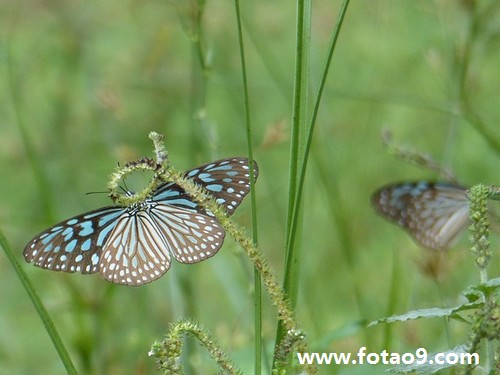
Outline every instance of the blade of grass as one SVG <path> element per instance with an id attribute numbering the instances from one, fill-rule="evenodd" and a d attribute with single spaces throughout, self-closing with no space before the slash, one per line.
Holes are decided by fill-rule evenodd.
<path id="1" fill-rule="evenodd" d="M 297 162 L 298 142 L 293 137 L 297 135 L 292 131 L 292 145 L 289 200 L 289 218 L 286 248 L 287 252 L 286 263 L 284 288 L 286 294 L 290 299 L 293 309 L 296 305 L 297 288 L 299 276 L 299 263 L 300 255 L 298 249 L 295 245 L 298 225 L 300 218 L 300 205 L 302 198 L 303 188 L 308 159 L 322 95 L 326 82 L 331 62 L 342 24 L 349 4 L 349 0 L 345 0 L 342 6 L 333 32 L 329 50 L 315 102 L 307 136 L 302 163 L 299 175 L 297 175 Z M 301 22 L 298 20 L 297 26 L 298 30 L 297 57 L 297 63 L 303 63 L 302 58 L 302 46 L 305 41 L 300 39 L 304 34 L 304 30 L 300 29 L 306 26 L 306 22 Z M 294 107 L 294 110 L 299 112 L 294 114 L 294 119 L 293 123 L 297 134 L 300 123 L 300 110 L 305 112 L 302 106 Z M 285 333 L 282 326 L 279 324 L 276 340 L 276 346 L 280 343 Z M 299 6 L 298 18 L 305 16 L 304 10 L 300 7 L 306 5 L 301 0 Z M 296 73 L 296 82 L 300 79 L 304 69 L 297 68 Z M 295 105 L 297 105 L 297 99 L 300 99 L 301 95 L 296 93 L 295 100 Z M 301 86 L 294 88 L 297 90 L 302 90 Z M 310 40 L 305 38 L 308 45 Z M 307 23 L 310 27 L 310 18 Z"/>
<path id="2" fill-rule="evenodd" d="M 206 149 L 204 146 L 206 139 L 210 137 L 209 127 L 205 113 L 207 102 L 208 85 L 210 74 L 210 66 L 204 44 L 205 36 L 205 30 L 203 21 L 206 8 L 206 0 L 193 0 L 187 3 L 186 17 L 190 22 L 190 28 L 188 32 L 190 33 L 192 50 L 191 59 L 191 90 L 190 95 L 192 123 L 190 127 L 191 133 L 190 138 L 194 140 L 191 144 L 192 149 L 190 153 L 194 165 L 198 164 L 197 157 L 200 157 L 200 151 Z M 181 288 L 184 299 L 184 314 L 188 316 L 197 316 L 197 307 L 194 296 L 194 287 L 192 278 L 185 272 L 180 273 L 179 284 Z M 192 358 L 198 351 L 195 339 L 187 337 L 185 345 L 184 356 L 185 359 Z M 189 361 L 185 361 L 185 374 L 192 374 L 196 373 L 195 366 Z"/>
<path id="3" fill-rule="evenodd" d="M 0 245 L 3 249 L 5 253 L 32 302 L 45 327 L 45 328 L 55 347 L 66 369 L 68 374 L 77 374 L 76 370 L 66 349 L 57 331 L 55 326 L 37 292 L 19 263 L 6 238 L 0 229 Z"/>
<path id="4" fill-rule="evenodd" d="M 390 289 L 386 312 L 384 316 L 391 316 L 396 313 L 396 309 L 398 305 L 401 285 L 401 277 L 399 259 L 399 255 L 397 251 L 393 252 L 391 279 Z M 393 325 L 388 324 L 384 326 L 383 339 L 383 348 L 389 350 L 391 347 L 392 339 Z"/>
<path id="5" fill-rule="evenodd" d="M 191 2 L 188 6 L 187 14 L 185 16 L 190 22 L 190 26 L 186 28 L 186 32 L 190 38 L 192 47 L 191 66 L 191 72 L 190 115 L 192 119 L 190 140 L 191 150 L 190 154 L 195 156 L 193 161 L 197 164 L 200 160 L 196 160 L 196 156 L 199 157 L 200 151 L 205 149 L 207 138 L 211 141 L 209 127 L 204 113 L 206 108 L 207 102 L 208 83 L 210 74 L 210 67 L 203 41 L 205 32 L 203 22 L 206 0 L 196 0 Z"/>
<path id="6" fill-rule="evenodd" d="M 191 45 L 190 93 L 189 100 L 190 133 L 189 142 L 191 162 L 195 165 L 205 159 L 202 154 L 206 152 L 207 138 L 212 143 L 211 135 L 205 114 L 207 99 L 208 85 L 210 74 L 210 66 L 204 44 L 205 32 L 203 20 L 206 4 L 206 0 L 192 0 L 175 3 L 181 25 Z M 197 307 L 194 296 L 193 278 L 185 272 L 178 272 L 179 287 L 182 297 L 182 306 L 178 306 L 185 316 L 197 316 Z M 186 359 L 192 358 L 197 351 L 195 340 L 187 336 L 182 356 Z M 192 374 L 196 372 L 191 361 L 185 360 L 184 374 Z"/>
<path id="7" fill-rule="evenodd" d="M 292 309 L 294 309 L 297 301 L 298 279 L 297 275 L 299 267 L 299 263 L 300 255 L 298 250 L 290 240 L 295 238 L 292 234 L 292 228 L 294 223 L 293 219 L 296 206 L 298 177 L 301 137 L 304 133 L 301 128 L 305 122 L 305 118 L 307 110 L 307 97 L 309 62 L 310 34 L 310 26 L 311 4 L 309 0 L 297 0 L 296 32 L 295 69 L 294 78 L 293 101 L 291 136 L 289 175 L 288 207 L 285 240 L 285 272 L 283 288 L 290 302 Z M 275 344 L 275 350 L 278 348 L 286 333 L 285 329 L 282 322 L 278 322 Z M 277 362 L 273 362 L 274 369 Z"/>
<path id="8" fill-rule="evenodd" d="M 247 138 L 248 157 L 250 161 L 250 192 L 252 211 L 252 226 L 253 230 L 252 239 L 254 244 L 258 245 L 258 239 L 255 190 L 254 180 L 253 155 L 252 132 L 250 113 L 250 108 L 248 90 L 248 85 L 246 67 L 245 53 L 239 0 L 235 0 L 235 8 L 240 52 L 241 70 L 243 87 L 245 111 L 245 119 Z M 254 348 L 255 352 L 254 365 L 254 374 L 260 375 L 262 366 L 262 287 L 260 274 L 254 265 L 254 327 L 255 343 Z"/>

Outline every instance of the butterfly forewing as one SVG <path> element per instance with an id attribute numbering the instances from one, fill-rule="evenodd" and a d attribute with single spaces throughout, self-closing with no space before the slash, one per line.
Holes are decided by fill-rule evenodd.
<path id="1" fill-rule="evenodd" d="M 191 178 L 196 183 L 204 187 L 216 200 L 219 204 L 223 206 L 229 215 L 232 215 L 243 199 L 248 194 L 250 187 L 250 178 L 249 161 L 245 158 L 231 158 L 229 159 L 224 159 L 203 165 L 185 172 L 185 176 Z M 199 206 L 182 188 L 175 184 L 171 183 L 167 183 L 160 186 L 153 196 L 153 200 L 184 207 L 190 209 L 207 214 L 203 207 Z M 255 180 L 258 175 L 258 169 L 257 164 L 253 161 L 254 173 Z"/>
<path id="2" fill-rule="evenodd" d="M 116 224 L 116 220 L 126 209 L 119 207 L 105 207 L 66 220 L 37 235 L 26 246 L 23 254 L 26 262 L 33 262 L 36 266 L 57 271 L 89 273 L 97 272 L 101 253 L 107 238 Z"/>
<path id="3" fill-rule="evenodd" d="M 372 201 L 379 213 L 407 230 L 417 242 L 428 248 L 437 249 L 446 249 L 453 243 L 466 227 L 468 220 L 468 203 L 466 195 L 466 191 L 463 187 L 449 183 L 416 182 L 412 183 L 392 184 L 379 189 L 372 197 Z"/>

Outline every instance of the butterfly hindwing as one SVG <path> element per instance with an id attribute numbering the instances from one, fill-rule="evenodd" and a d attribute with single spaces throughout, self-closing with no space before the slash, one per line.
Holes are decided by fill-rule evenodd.
<path id="1" fill-rule="evenodd" d="M 116 283 L 127 285 L 139 285 L 153 281 L 160 277 L 171 267 L 171 257 L 169 251 L 169 246 L 164 235 L 160 231 L 153 218 L 145 211 L 139 211 L 132 214 L 124 213 L 119 217 L 115 226 L 105 245 L 99 268 L 100 273 L 106 280 Z"/>
<path id="2" fill-rule="evenodd" d="M 434 183 L 421 181 L 421 182 L 404 183 L 388 185 L 378 190 L 372 197 L 372 202 L 380 214 L 404 228 L 417 242 L 426 247 L 439 250 L 448 248 L 464 230 L 468 221 L 468 202 L 465 188 L 451 183 Z"/>
<path id="3" fill-rule="evenodd" d="M 151 211 L 151 216 L 165 238 L 168 249 L 177 261 L 184 263 L 196 263 L 208 258 L 216 254 L 222 245 L 225 236 L 225 232 L 221 225 L 214 219 L 207 215 L 201 213 L 189 211 L 182 208 L 164 204 L 157 204 Z"/>

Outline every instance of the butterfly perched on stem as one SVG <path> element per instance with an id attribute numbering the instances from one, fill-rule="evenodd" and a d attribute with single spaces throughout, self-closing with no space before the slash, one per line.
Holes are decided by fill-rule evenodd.
<path id="1" fill-rule="evenodd" d="M 182 263 L 196 263 L 213 256 L 218 252 L 224 242 L 225 232 L 212 213 L 198 204 L 177 184 L 167 181 L 156 188 L 150 198 L 128 206 L 108 206 L 64 220 L 34 237 L 24 248 L 24 257 L 27 262 L 33 262 L 36 266 L 56 271 L 90 273 L 98 272 L 107 280 L 114 283 L 126 285 L 141 285 L 154 281 L 169 270 L 172 257 Z M 187 171 L 184 175 L 205 188 L 216 201 L 231 215 L 250 191 L 250 175 L 248 158 L 231 158 L 215 161 Z M 253 162 L 255 179 L 258 174 L 257 164 Z"/>
<path id="2" fill-rule="evenodd" d="M 419 244 L 431 249 L 442 250 L 449 248 L 468 225 L 469 208 L 466 189 L 453 183 L 420 181 L 418 182 L 408 182 L 388 185 L 381 188 L 372 195 L 372 203 L 376 209 L 382 216 L 404 228 Z"/>

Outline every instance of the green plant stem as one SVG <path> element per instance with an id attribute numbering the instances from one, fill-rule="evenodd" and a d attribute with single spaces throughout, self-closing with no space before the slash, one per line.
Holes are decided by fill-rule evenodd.
<path id="1" fill-rule="evenodd" d="M 300 130 L 301 126 L 304 122 L 307 101 L 306 99 L 308 63 L 307 54 L 309 42 L 306 26 L 308 24 L 307 19 L 310 15 L 310 4 L 309 0 L 297 0 L 296 30 L 295 68 L 294 77 L 293 102 L 290 153 L 288 203 L 287 208 L 287 218 L 285 238 L 285 271 L 283 284 L 283 288 L 287 297 L 289 298 L 292 310 L 296 304 L 296 300 L 298 287 L 298 279 L 299 261 L 300 255 L 294 246 L 294 242 L 289 240 L 296 238 L 292 235 L 292 227 L 294 210 L 296 205 L 299 162 Z M 287 331 L 282 322 L 278 322 L 275 344 L 275 353 L 279 351 L 279 347 L 285 336 Z M 276 355 L 273 364 L 274 369 L 276 366 Z"/>
<path id="2" fill-rule="evenodd" d="M 218 204 L 210 193 L 183 174 L 176 171 L 168 165 L 166 158 L 161 165 L 148 158 L 143 158 L 140 160 L 128 163 L 124 167 L 120 168 L 112 174 L 111 179 L 108 185 L 110 189 L 110 196 L 114 197 L 115 201 L 121 204 L 123 194 L 119 195 L 116 189 L 120 179 L 132 170 L 143 170 L 148 169 L 155 172 L 155 176 L 145 191 L 149 191 L 161 181 L 173 182 L 182 188 L 193 200 L 212 213 L 222 227 L 241 247 L 245 251 L 259 273 L 271 300 L 277 309 L 279 320 L 283 322 L 287 334 L 286 338 L 289 345 L 286 349 L 282 347 L 280 353 L 286 354 L 288 350 L 298 347 L 303 351 L 308 351 L 301 329 L 295 318 L 294 313 L 283 291 L 278 284 L 277 279 L 265 256 L 259 251 L 255 243 L 245 235 L 245 231 L 231 220 L 224 209 Z M 162 146 L 163 135 L 151 131 L 149 135 L 155 146 L 155 154 L 166 155 Z M 130 197 L 141 201 L 144 191 Z M 315 372 L 315 366 L 306 365 L 306 370 L 310 373 Z M 137 203 L 132 201 L 127 204 Z M 126 200 L 130 199 L 126 195 Z"/>
<path id="3" fill-rule="evenodd" d="M 485 283 L 488 281 L 487 269 L 483 268 L 485 269 L 480 269 L 480 282 L 484 284 Z"/>
<path id="4" fill-rule="evenodd" d="M 189 141 L 190 153 L 195 160 L 206 143 L 206 138 L 210 136 L 206 122 L 205 109 L 207 96 L 208 80 L 210 72 L 210 67 L 207 60 L 203 42 L 204 31 L 203 22 L 206 0 L 189 0 L 176 3 L 181 22 L 184 30 L 189 39 L 191 46 L 190 101 L 189 113 L 190 121 L 190 143 Z"/>
<path id="5" fill-rule="evenodd" d="M 295 130 L 292 133 L 292 145 L 290 175 L 289 206 L 289 213 L 287 226 L 286 261 L 284 289 L 286 294 L 290 299 L 293 309 L 296 302 L 297 288 L 299 277 L 299 263 L 300 255 L 295 245 L 298 225 L 300 218 L 300 209 L 303 189 L 309 155 L 322 96 L 327 79 L 333 55 L 343 21 L 345 17 L 350 0 L 345 0 L 342 6 L 333 32 L 328 54 L 322 74 L 319 88 L 316 97 L 312 115 L 308 130 L 302 163 L 300 173 L 297 174 L 297 164 L 298 140 L 294 140 L 294 136 L 298 138 L 298 129 L 300 125 L 300 113 L 306 105 L 300 105 L 301 93 L 296 93 L 294 104 L 294 111 L 293 122 Z M 309 43 L 309 38 L 303 38 L 305 32 L 303 29 L 306 23 L 300 19 L 305 17 L 304 3 L 299 1 L 297 44 L 297 64 L 309 65 L 302 63 L 302 49 L 305 42 Z M 295 90 L 302 91 L 302 80 L 303 68 L 296 68 L 296 85 Z M 276 346 L 283 339 L 284 333 L 283 327 L 279 326 L 276 339 Z"/>
<path id="6" fill-rule="evenodd" d="M 247 74 L 245 53 L 241 17 L 239 0 L 235 0 L 235 7 L 238 35 L 240 50 L 240 56 L 242 77 L 245 111 L 245 120 L 247 140 L 248 156 L 251 164 L 253 162 L 252 128 L 251 124 Z M 262 362 L 262 290 L 260 273 L 256 266 L 254 266 L 254 327 L 255 343 L 254 348 L 255 352 L 254 365 L 254 373 L 257 375 L 261 374 Z M 258 244 L 257 216 L 256 213 L 255 180 L 253 165 L 250 165 L 250 192 L 252 211 L 252 239 L 254 244 Z"/>
<path id="7" fill-rule="evenodd" d="M 473 55 L 478 40 L 482 36 L 484 37 L 485 30 L 491 19 L 496 13 L 494 9 L 496 2 L 492 1 L 481 11 L 479 11 L 480 4 L 476 2 L 471 2 L 467 10 L 469 14 L 469 26 L 467 29 L 466 38 L 463 46 L 456 46 L 461 52 L 456 54 L 457 58 L 456 65 L 458 86 L 456 89 L 457 104 L 460 109 L 460 113 L 478 133 L 480 133 L 485 141 L 496 153 L 500 153 L 500 141 L 497 137 L 497 133 L 489 129 L 484 122 L 476 112 L 470 102 L 467 87 L 467 83 L 470 66 L 474 56 Z"/>
<path id="8" fill-rule="evenodd" d="M 340 31 L 347 9 L 350 0 L 345 0 L 340 13 L 338 17 L 336 26 L 334 30 L 333 35 L 321 80 L 320 86 L 317 93 L 311 120 L 308 128 L 308 132 L 306 144 L 302 160 L 302 164 L 299 176 L 298 175 L 299 181 L 297 191 L 297 198 L 294 205 L 291 226 L 289 243 L 291 243 L 291 249 L 295 248 L 294 246 L 296 233 L 299 220 L 299 214 L 307 166 L 308 161 L 317 118 L 322 97 L 333 55 Z"/>
<path id="9" fill-rule="evenodd" d="M 204 189 L 185 177 L 185 176 L 169 167 L 162 176 L 163 179 L 171 181 L 177 184 L 187 192 L 191 196 L 193 200 L 212 212 L 217 220 L 228 234 L 237 242 L 246 253 L 260 274 L 263 283 L 273 304 L 277 308 L 278 317 L 284 328 L 287 336 L 298 337 L 298 340 L 293 341 L 293 345 L 301 345 L 302 351 L 307 351 L 307 346 L 304 340 L 304 336 L 299 325 L 296 320 L 293 310 L 278 282 L 274 272 L 269 265 L 267 258 L 261 253 L 252 240 L 245 235 L 244 230 L 237 225 L 226 215 L 224 211 Z M 311 373 L 315 372 L 315 366 L 308 366 L 307 371 Z"/>
<path id="10" fill-rule="evenodd" d="M 204 42 L 206 35 L 203 21 L 206 7 L 206 0 L 186 0 L 178 3 L 188 7 L 186 14 L 189 24 L 188 34 L 190 38 L 191 50 L 191 76 L 189 108 L 190 127 L 189 128 L 190 132 L 188 145 L 191 149 L 189 154 L 196 165 L 203 153 L 205 152 L 208 138 L 209 144 L 213 144 L 211 135 L 210 126 L 207 121 L 206 112 L 208 86 L 210 75 L 210 66 L 205 48 Z M 191 277 L 184 272 L 180 272 L 178 278 L 179 282 L 179 286 L 182 291 L 184 312 L 188 316 L 197 316 L 196 311 L 197 307 L 195 302 L 193 281 Z M 184 354 L 189 359 L 196 350 L 192 340 L 186 340 Z M 186 367 L 186 374 L 195 374 L 196 370 L 193 365 L 189 363 Z"/>
<path id="11" fill-rule="evenodd" d="M 487 214 L 488 208 L 487 199 L 496 197 L 498 189 L 479 184 L 470 188 L 467 194 L 470 209 L 469 216 L 471 224 L 469 228 L 471 233 L 470 238 L 472 244 L 471 251 L 475 259 L 475 262 L 480 272 L 480 282 L 484 284 L 488 281 L 487 268 L 493 256 L 491 248 L 489 224 Z M 487 371 L 493 371 L 495 368 L 495 345 L 500 345 L 494 340 L 486 336 L 487 367 Z M 491 319 L 490 312 L 487 306 L 493 302 L 492 299 L 498 298 L 492 293 L 483 295 L 485 306 L 482 319 L 485 321 Z M 482 323 L 474 329 L 482 333 L 475 332 L 473 335 L 479 337 L 484 336 Z"/>
<path id="12" fill-rule="evenodd" d="M 46 330 L 54 345 L 69 375 L 78 374 L 52 320 L 38 294 L 24 271 L 18 261 L 2 231 L 0 231 L 0 244 L 4 251 L 18 277 L 26 291 L 44 325 Z"/>
<path id="13" fill-rule="evenodd" d="M 165 339 L 161 342 L 155 342 L 152 346 L 149 356 L 154 356 L 157 360 L 158 367 L 165 375 L 184 374 L 183 367 L 180 361 L 182 350 L 182 337 L 185 335 L 190 335 L 199 341 L 200 345 L 204 347 L 210 355 L 217 363 L 223 372 L 232 375 L 239 375 L 243 372 L 235 366 L 222 349 L 216 342 L 210 333 L 206 329 L 202 328 L 199 324 L 185 319 L 181 319 L 172 325 Z"/>

